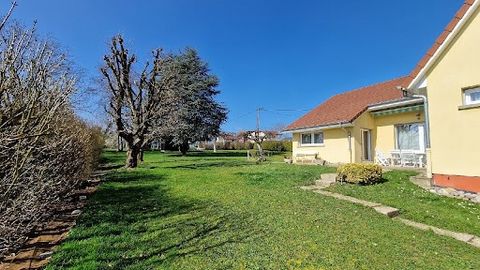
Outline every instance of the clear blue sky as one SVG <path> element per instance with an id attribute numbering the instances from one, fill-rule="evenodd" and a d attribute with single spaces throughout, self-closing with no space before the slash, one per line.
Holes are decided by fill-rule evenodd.
<path id="1" fill-rule="evenodd" d="M 255 124 L 255 108 L 262 107 L 268 111 L 262 113 L 261 124 L 263 128 L 270 128 L 279 124 L 287 124 L 336 93 L 407 74 L 426 51 L 462 4 L 464 0 L 364 0 L 283 1 L 241 0 L 236 1 L 218 0 L 165 0 L 161 1 L 101 0 L 19 0 L 19 5 L 13 17 L 28 25 L 37 20 L 40 33 L 53 37 L 69 51 L 77 65 L 85 71 L 85 81 L 98 75 L 98 70 L 109 39 L 113 34 L 122 33 L 139 57 L 145 57 L 153 48 L 162 47 L 170 51 L 176 51 L 188 46 L 195 47 L 221 80 L 219 100 L 230 109 L 229 119 L 223 128 L 230 131 L 253 128 Z M 1 0 L 3 12 L 10 1 Z M 83 113 L 88 119 L 95 116 Z"/>

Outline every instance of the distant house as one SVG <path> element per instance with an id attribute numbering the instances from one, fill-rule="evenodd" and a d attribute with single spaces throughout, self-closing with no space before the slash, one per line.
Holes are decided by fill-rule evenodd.
<path id="1" fill-rule="evenodd" d="M 408 76 L 347 92 L 333 97 L 291 124 L 285 130 L 293 134 L 293 158 L 312 153 L 333 163 L 366 162 L 391 163 L 398 159 L 399 165 L 426 166 L 428 175 L 432 178 L 435 185 L 455 188 L 468 191 L 480 192 L 480 21 L 479 10 L 480 0 L 467 0 L 431 48 Z"/>

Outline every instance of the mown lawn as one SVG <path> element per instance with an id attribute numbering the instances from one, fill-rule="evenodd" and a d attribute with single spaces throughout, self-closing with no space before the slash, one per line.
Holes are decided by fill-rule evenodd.
<path id="1" fill-rule="evenodd" d="M 381 184 L 368 186 L 352 185 L 334 185 L 327 189 L 327 190 L 359 198 L 377 202 L 392 206 L 400 209 L 402 217 L 442 228 L 468 233 L 480 236 L 480 205 L 475 203 L 437 195 L 418 187 L 409 181 L 409 177 L 416 173 L 405 171 L 392 171 L 384 174 L 384 178 L 385 182 Z"/>
<path id="2" fill-rule="evenodd" d="M 297 166 L 278 163 L 268 163 L 259 165 L 245 161 L 243 153 L 225 152 L 221 153 L 193 154 L 185 158 L 172 154 L 148 153 L 141 168 L 131 171 L 119 169 L 108 176 L 106 181 L 91 199 L 76 227 L 72 230 L 67 241 L 58 248 L 48 269 L 292 269 L 480 269 L 480 250 L 452 239 L 417 230 L 380 215 L 370 209 L 300 190 L 299 186 L 309 183 L 333 169 L 315 166 Z M 114 162 L 123 162 L 123 157 L 115 153 L 105 153 L 106 158 Z"/>

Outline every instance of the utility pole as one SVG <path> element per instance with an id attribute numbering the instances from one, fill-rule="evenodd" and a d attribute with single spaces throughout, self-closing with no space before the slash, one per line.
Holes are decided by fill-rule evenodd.
<path id="1" fill-rule="evenodd" d="M 256 131 L 258 135 L 260 131 L 260 112 L 264 110 L 265 109 L 260 107 L 255 111 L 257 111 L 256 120 Z"/>
<path id="2" fill-rule="evenodd" d="M 261 144 L 263 140 L 260 133 L 260 112 L 264 110 L 265 109 L 260 107 L 255 111 L 257 111 L 256 118 L 256 130 L 254 136 L 254 140 L 257 145 L 258 149 L 258 159 L 259 161 L 263 161 L 265 160 L 263 150 Z"/>

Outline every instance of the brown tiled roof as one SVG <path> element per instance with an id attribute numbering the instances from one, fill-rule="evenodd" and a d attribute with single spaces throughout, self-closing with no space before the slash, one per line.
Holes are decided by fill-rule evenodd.
<path id="1" fill-rule="evenodd" d="M 407 87 L 411 80 L 408 76 L 365 87 L 355 90 L 336 95 L 314 109 L 288 126 L 285 130 L 291 130 L 332 125 L 342 123 L 348 123 L 354 120 L 367 109 L 369 105 L 375 104 L 386 101 L 399 99 L 403 96 L 401 90 L 397 89 L 398 86 Z"/>
<path id="2" fill-rule="evenodd" d="M 468 11 L 472 6 L 476 0 L 466 0 L 462 6 L 444 30 L 437 39 L 432 46 L 423 57 L 417 64 L 413 71 L 409 75 L 412 80 L 418 75 L 428 62 L 434 55 L 445 41 Z"/>

